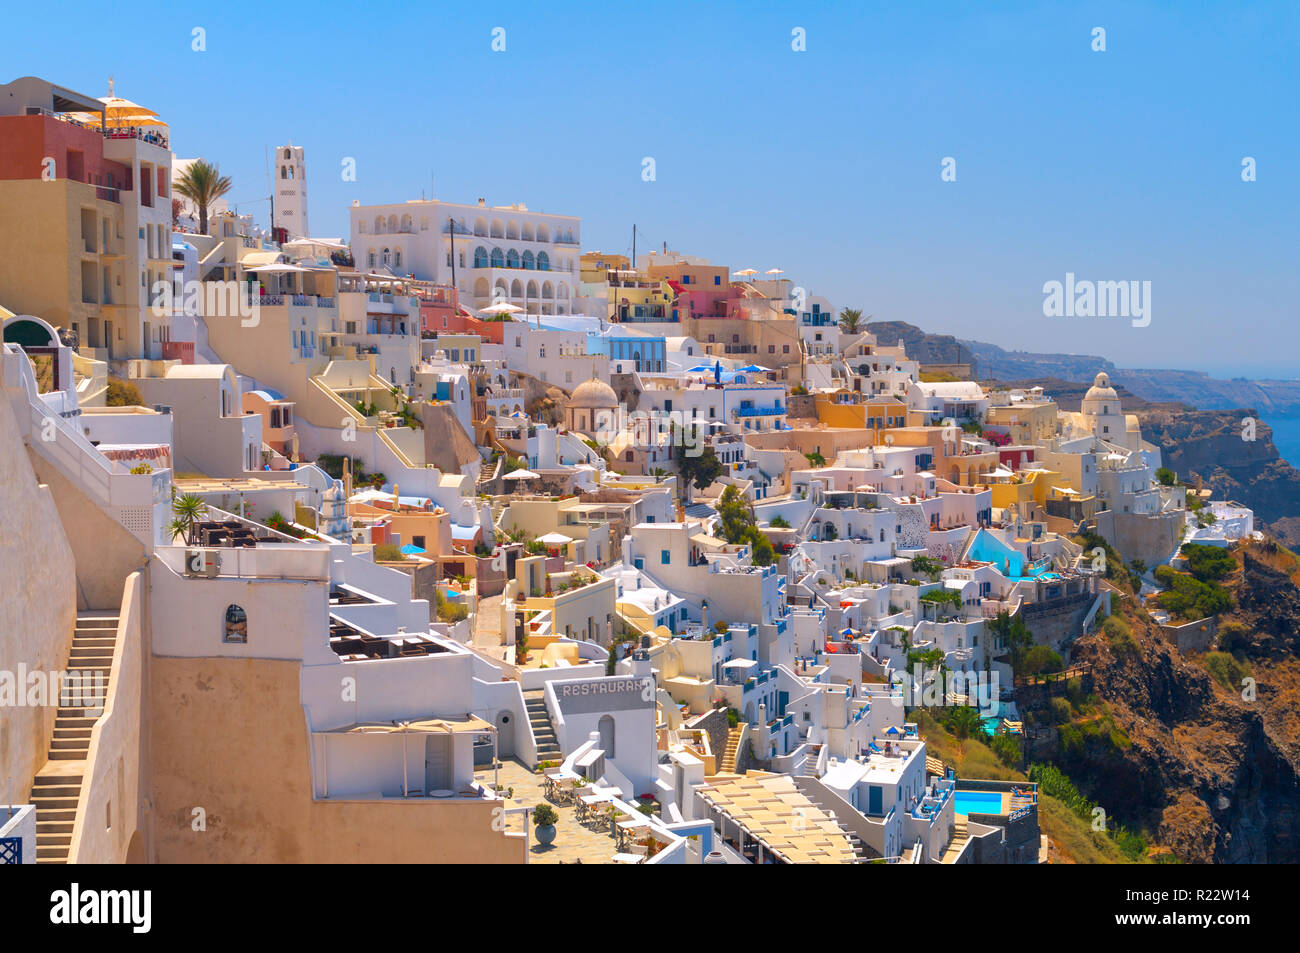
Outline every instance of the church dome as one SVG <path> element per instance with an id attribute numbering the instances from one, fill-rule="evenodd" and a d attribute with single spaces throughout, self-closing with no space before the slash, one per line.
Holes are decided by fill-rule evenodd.
<path id="1" fill-rule="evenodd" d="M 598 409 L 617 407 L 619 402 L 615 391 L 606 383 L 594 377 L 578 385 L 573 391 L 569 402 L 571 406 Z"/>
<path id="2" fill-rule="evenodd" d="M 1110 384 L 1108 376 L 1105 372 L 1100 372 L 1096 375 L 1093 386 L 1085 393 L 1084 401 L 1103 400 L 1118 400 L 1118 394 Z"/>

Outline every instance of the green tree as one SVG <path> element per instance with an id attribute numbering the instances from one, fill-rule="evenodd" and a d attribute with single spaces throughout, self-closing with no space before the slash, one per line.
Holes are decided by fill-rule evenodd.
<path id="1" fill-rule="evenodd" d="M 690 488 L 701 490 L 707 489 L 723 473 L 723 466 L 712 447 L 705 447 L 698 456 L 682 455 L 678 462 L 678 469 L 687 490 L 687 499 L 691 498 Z"/>
<path id="2" fill-rule="evenodd" d="M 1001 610 L 988 624 L 991 633 L 1001 638 L 1003 644 L 1010 653 L 1013 672 L 1016 676 L 1024 674 L 1026 654 L 1033 645 L 1033 636 L 1020 615 L 1012 616 L 1005 610 Z"/>
<path id="3" fill-rule="evenodd" d="M 1175 472 L 1165 467 L 1161 467 L 1156 470 L 1155 475 L 1158 482 L 1162 485 L 1171 487 L 1178 485 L 1178 478 Z"/>
<path id="4" fill-rule="evenodd" d="M 758 528 L 752 509 L 742 494 L 733 486 L 727 486 L 723 493 L 716 508 L 719 518 L 718 535 L 732 545 L 749 544 L 754 564 L 762 566 L 770 565 L 776 558 L 775 551 L 770 542 Z"/>
<path id="5" fill-rule="evenodd" d="M 195 204 L 199 212 L 199 226 L 201 234 L 208 234 L 208 208 L 217 200 L 229 193 L 232 187 L 231 178 L 220 175 L 218 167 L 204 159 L 198 159 L 193 162 L 175 182 L 174 190 Z"/>

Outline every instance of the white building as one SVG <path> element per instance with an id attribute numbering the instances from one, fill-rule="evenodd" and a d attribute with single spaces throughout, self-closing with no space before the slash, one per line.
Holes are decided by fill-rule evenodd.
<path id="1" fill-rule="evenodd" d="M 351 246 L 359 268 L 382 268 L 445 284 L 456 284 L 463 303 L 482 309 L 495 301 L 505 301 L 522 308 L 529 314 L 572 314 L 580 294 L 580 221 L 579 217 L 531 212 L 522 204 L 488 207 L 482 198 L 474 205 L 425 200 L 350 208 Z"/>

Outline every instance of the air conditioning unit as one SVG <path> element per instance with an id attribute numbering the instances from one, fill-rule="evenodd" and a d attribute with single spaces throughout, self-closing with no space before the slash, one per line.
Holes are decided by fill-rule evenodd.
<path id="1" fill-rule="evenodd" d="M 220 554 L 214 550 L 193 549 L 186 551 L 185 575 L 193 577 L 214 578 L 218 575 L 220 565 Z"/>

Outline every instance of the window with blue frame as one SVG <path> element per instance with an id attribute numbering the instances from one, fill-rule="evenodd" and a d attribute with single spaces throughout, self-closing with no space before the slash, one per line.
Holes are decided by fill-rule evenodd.
<path id="1" fill-rule="evenodd" d="M 670 550 L 665 549 L 661 551 L 661 564 L 667 565 L 670 564 Z"/>

